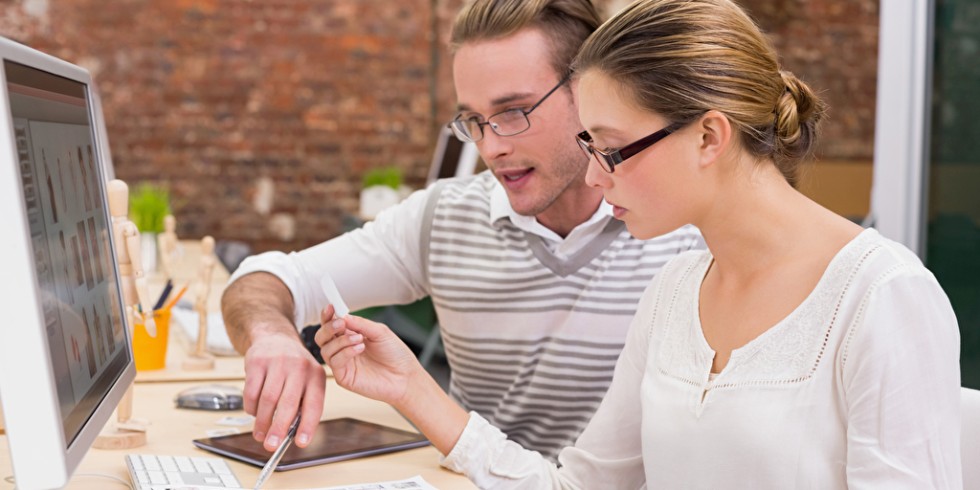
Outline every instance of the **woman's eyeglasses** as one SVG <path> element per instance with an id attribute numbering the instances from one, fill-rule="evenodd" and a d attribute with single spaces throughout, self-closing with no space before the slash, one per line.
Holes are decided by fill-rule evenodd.
<path id="1" fill-rule="evenodd" d="M 602 166 L 603 169 L 610 173 L 614 172 L 616 166 L 622 163 L 627 159 L 646 149 L 674 132 L 681 128 L 685 124 L 679 123 L 674 123 L 664 128 L 634 142 L 618 149 L 608 150 L 600 150 L 594 147 L 591 135 L 586 131 L 581 132 L 576 136 L 576 140 L 581 149 L 590 157 L 594 155 Z"/>

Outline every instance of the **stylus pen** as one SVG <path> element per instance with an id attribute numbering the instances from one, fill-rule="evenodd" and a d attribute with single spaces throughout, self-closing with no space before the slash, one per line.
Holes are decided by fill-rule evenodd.
<path id="1" fill-rule="evenodd" d="M 259 475 L 253 490 L 259 490 L 264 483 L 275 469 L 293 440 L 297 431 L 300 420 L 300 416 L 298 413 L 293 422 L 289 428 L 285 437 L 279 446 L 271 456 L 261 471 Z"/>

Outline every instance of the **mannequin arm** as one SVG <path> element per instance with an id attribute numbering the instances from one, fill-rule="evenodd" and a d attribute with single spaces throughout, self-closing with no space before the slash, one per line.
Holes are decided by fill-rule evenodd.
<path id="1" fill-rule="evenodd" d="M 139 232 L 135 225 L 131 222 L 127 222 L 123 228 L 123 234 L 132 269 L 139 305 L 147 332 L 152 337 L 156 337 L 156 327 L 153 318 L 152 303 L 149 297 L 146 279 L 143 271 L 140 238 Z"/>

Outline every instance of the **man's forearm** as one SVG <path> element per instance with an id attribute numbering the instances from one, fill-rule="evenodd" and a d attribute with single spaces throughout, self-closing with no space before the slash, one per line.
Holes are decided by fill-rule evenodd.
<path id="1" fill-rule="evenodd" d="M 222 313 L 227 332 L 232 343 L 238 352 L 244 354 L 256 338 L 266 334 L 285 333 L 296 335 L 293 319 L 294 303 L 290 292 L 283 282 L 274 275 L 264 272 L 255 272 L 240 278 L 227 287 L 223 294 L 221 302 Z"/>

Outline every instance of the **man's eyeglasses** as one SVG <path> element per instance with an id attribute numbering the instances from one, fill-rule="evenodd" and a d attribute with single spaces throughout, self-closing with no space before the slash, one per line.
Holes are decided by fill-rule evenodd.
<path id="1" fill-rule="evenodd" d="M 583 131 L 576 136 L 576 140 L 581 149 L 590 157 L 594 155 L 602 166 L 603 169 L 610 173 L 614 172 L 615 166 L 621 164 L 627 159 L 635 155 L 644 150 L 681 128 L 684 124 L 678 123 L 674 123 L 664 128 L 619 149 L 607 150 L 600 150 L 594 147 L 592 138 L 588 131 Z"/>
<path id="2" fill-rule="evenodd" d="M 510 109 L 491 115 L 484 122 L 481 116 L 476 115 L 465 117 L 461 114 L 448 124 L 457 138 L 464 142 L 478 142 L 484 137 L 483 127 L 488 126 L 495 133 L 500 136 L 510 136 L 526 132 L 530 127 L 528 116 L 552 94 L 568 81 L 571 75 L 567 74 L 560 81 L 529 109 L 525 110 L 520 108 Z"/>

